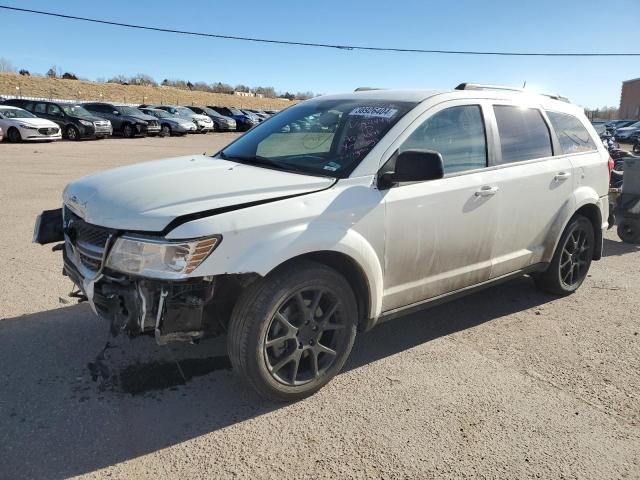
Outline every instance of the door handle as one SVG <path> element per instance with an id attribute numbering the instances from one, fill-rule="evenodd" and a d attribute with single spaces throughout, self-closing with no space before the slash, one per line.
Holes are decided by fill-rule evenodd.
<path id="1" fill-rule="evenodd" d="M 475 196 L 484 197 L 492 196 L 496 194 L 499 190 L 499 187 L 493 186 L 484 186 L 479 190 L 475 191 Z"/>
<path id="2" fill-rule="evenodd" d="M 554 180 L 557 181 L 564 181 L 568 179 L 571 175 L 570 173 L 562 171 L 562 172 L 557 173 L 554 177 Z"/>

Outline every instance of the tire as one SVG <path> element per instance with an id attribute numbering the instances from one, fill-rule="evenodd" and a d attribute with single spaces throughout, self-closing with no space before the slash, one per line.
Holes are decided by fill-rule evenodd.
<path id="1" fill-rule="evenodd" d="M 576 291 L 585 279 L 592 261 L 595 245 L 595 237 L 593 225 L 590 220 L 583 216 L 577 215 L 570 220 L 561 237 L 548 268 L 534 277 L 537 287 L 547 292 L 558 295 L 567 295 Z"/>
<path id="2" fill-rule="evenodd" d="M 161 127 L 161 135 L 166 136 L 171 136 L 172 134 L 172 130 L 170 125 L 168 124 L 162 124 Z"/>
<path id="3" fill-rule="evenodd" d="M 135 128 L 129 123 L 125 123 L 123 126 L 122 130 L 123 132 L 123 136 L 126 138 L 133 138 L 135 135 Z"/>
<path id="4" fill-rule="evenodd" d="M 18 129 L 14 127 L 9 128 L 7 135 L 8 141 L 14 143 L 21 142 L 22 138 L 20 133 Z"/>
<path id="5" fill-rule="evenodd" d="M 67 127 L 66 131 L 66 135 L 69 141 L 79 141 L 80 139 L 80 134 L 78 130 L 75 126 L 71 125 Z"/>
<path id="6" fill-rule="evenodd" d="M 251 284 L 241 295 L 234 308 L 229 327 L 227 346 L 233 370 L 263 397 L 275 401 L 295 401 L 312 395 L 324 386 L 341 370 L 351 350 L 356 334 L 358 313 L 355 296 L 348 282 L 336 271 L 324 265 L 309 261 L 298 261 L 275 271 Z M 313 309 L 314 301 L 317 307 Z"/>
<path id="7" fill-rule="evenodd" d="M 640 154 L 640 142 L 635 142 L 633 146 L 633 153 L 636 154 Z"/>
<path id="8" fill-rule="evenodd" d="M 640 244 L 640 220 L 628 219 L 623 218 L 618 225 L 617 230 L 618 235 L 621 240 L 626 243 L 633 244 Z"/>
<path id="9" fill-rule="evenodd" d="M 213 125 L 213 130 L 214 134 L 215 132 L 219 132 L 220 130 L 220 128 L 218 124 L 214 122 Z"/>

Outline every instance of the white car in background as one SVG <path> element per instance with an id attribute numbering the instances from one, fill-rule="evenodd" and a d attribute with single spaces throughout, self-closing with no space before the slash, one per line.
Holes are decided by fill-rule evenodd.
<path id="1" fill-rule="evenodd" d="M 46 141 L 59 140 L 63 137 L 59 126 L 53 122 L 36 116 L 29 112 L 20 108 L 9 106 L 0 106 L 0 127 L 5 133 L 7 139 L 12 142 L 27 141 Z"/>

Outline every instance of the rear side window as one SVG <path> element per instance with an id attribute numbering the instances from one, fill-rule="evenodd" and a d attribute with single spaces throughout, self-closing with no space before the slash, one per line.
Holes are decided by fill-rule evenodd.
<path id="1" fill-rule="evenodd" d="M 400 152 L 412 149 L 421 149 L 437 151 L 442 155 L 445 174 L 460 172 L 485 167 L 487 163 L 487 155 L 485 129 L 480 106 L 474 105 L 449 107 L 430 117 L 411 134 L 400 147 Z"/>
<path id="2" fill-rule="evenodd" d="M 496 105 L 494 108 L 500 139 L 503 164 L 552 156 L 553 152 L 549 130 L 539 110 L 534 108 L 523 108 L 515 106 L 508 106 Z"/>
<path id="3" fill-rule="evenodd" d="M 586 129 L 580 120 L 572 115 L 562 113 L 547 111 L 547 115 L 555 131 L 559 141 L 561 149 L 563 154 L 577 153 L 596 150 L 596 145 Z"/>
<path id="4" fill-rule="evenodd" d="M 33 113 L 40 114 L 45 114 L 47 105 L 43 103 L 37 103 L 33 111 Z"/>

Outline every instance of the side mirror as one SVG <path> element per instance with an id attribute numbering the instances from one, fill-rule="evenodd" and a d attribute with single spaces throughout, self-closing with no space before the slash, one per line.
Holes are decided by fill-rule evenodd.
<path id="1" fill-rule="evenodd" d="M 395 171 L 387 172 L 379 177 L 379 188 L 389 188 L 394 184 L 400 182 L 419 182 L 433 180 L 443 178 L 444 174 L 444 168 L 442 156 L 439 152 L 427 150 L 414 150 L 408 150 L 398 154 L 395 163 Z"/>

